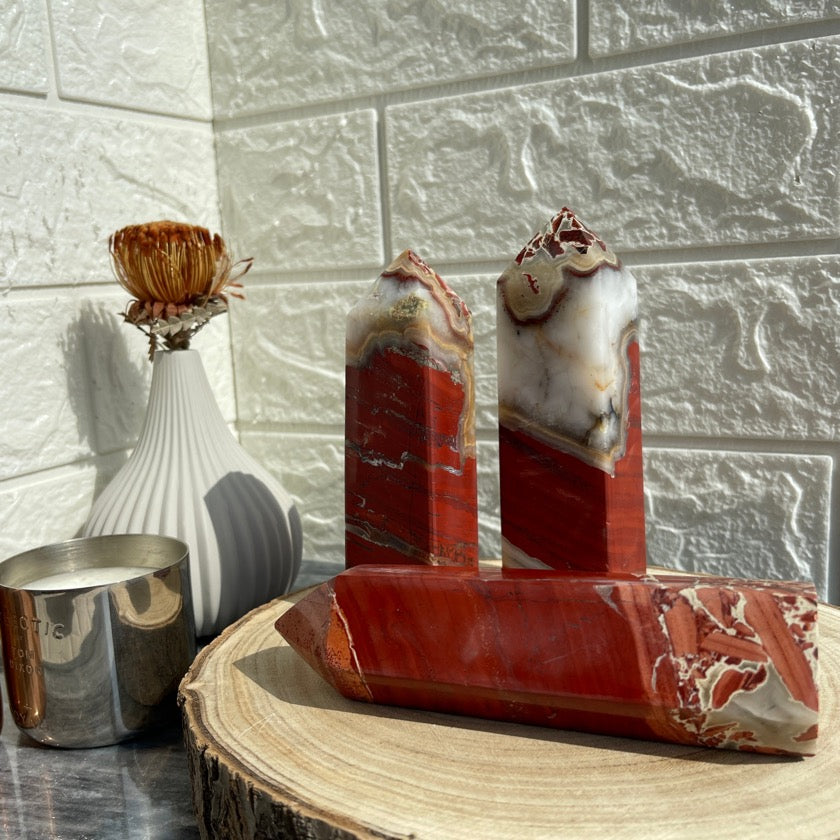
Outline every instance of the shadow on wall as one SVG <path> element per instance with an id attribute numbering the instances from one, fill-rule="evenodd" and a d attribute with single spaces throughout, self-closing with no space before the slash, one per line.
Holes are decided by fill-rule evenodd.
<path id="1" fill-rule="evenodd" d="M 215 533 L 220 557 L 230 559 L 220 564 L 220 589 L 222 596 L 219 624 L 225 626 L 259 604 L 286 593 L 291 589 L 300 567 L 302 552 L 302 524 L 294 503 L 286 511 L 268 487 L 255 476 L 236 471 L 225 474 L 205 495 L 204 502 Z"/>
<path id="2" fill-rule="evenodd" d="M 151 367 L 141 350 L 128 341 L 129 334 L 118 313 L 103 303 L 87 300 L 81 306 L 77 317 L 70 326 L 62 342 L 69 402 L 76 418 L 80 443 L 87 445 L 94 456 L 96 472 L 94 499 L 98 496 L 116 472 L 125 462 L 140 433 L 146 409 L 151 372 Z"/>

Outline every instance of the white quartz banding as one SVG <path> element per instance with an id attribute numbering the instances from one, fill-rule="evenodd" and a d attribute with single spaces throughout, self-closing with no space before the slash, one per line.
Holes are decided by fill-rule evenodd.
<path id="1" fill-rule="evenodd" d="M 415 343 L 422 348 L 427 358 L 426 363 L 436 364 L 450 372 L 457 381 L 463 381 L 464 353 L 472 345 L 471 318 L 464 304 L 438 275 L 410 251 L 405 251 L 394 260 L 376 281 L 365 297 L 356 303 L 347 318 L 346 348 L 348 364 L 362 364 L 370 353 L 384 345 Z"/>
<path id="2" fill-rule="evenodd" d="M 465 453 L 474 455 L 475 445 L 474 390 L 472 356 L 473 349 L 472 318 L 464 302 L 453 292 L 442 278 L 411 250 L 406 250 L 393 260 L 362 299 L 355 304 L 348 314 L 346 325 L 346 364 L 351 367 L 361 367 L 368 363 L 371 355 L 389 350 L 407 355 L 419 364 L 447 372 L 452 381 L 462 386 L 467 403 L 464 409 L 460 443 Z"/>
<path id="3" fill-rule="evenodd" d="M 498 282 L 498 375 L 500 422 L 512 429 L 519 429 L 612 474 L 616 460 L 623 455 L 626 432 L 629 366 L 626 347 L 634 339 L 637 314 L 636 282 L 630 273 L 590 230 L 586 229 L 566 210 L 548 225 L 504 272 Z M 578 231 L 593 241 L 582 255 L 576 242 L 560 239 L 563 233 Z"/>

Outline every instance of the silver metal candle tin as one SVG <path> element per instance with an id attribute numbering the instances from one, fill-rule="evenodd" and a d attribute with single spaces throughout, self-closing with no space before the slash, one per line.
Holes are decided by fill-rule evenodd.
<path id="1" fill-rule="evenodd" d="M 34 549 L 0 562 L 0 631 L 9 704 L 17 728 L 41 743 L 64 747 L 94 747 L 125 740 L 160 721 L 169 712 L 163 702 L 173 697 L 180 680 L 195 657 L 195 629 L 190 592 L 188 545 L 176 539 L 150 535 L 114 535 L 78 539 Z M 26 584 L 54 574 L 119 566 L 148 569 L 116 583 L 47 590 L 27 589 Z"/>

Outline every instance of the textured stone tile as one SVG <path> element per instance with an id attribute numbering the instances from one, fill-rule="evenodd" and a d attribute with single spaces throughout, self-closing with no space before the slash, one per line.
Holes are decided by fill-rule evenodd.
<path id="1" fill-rule="evenodd" d="M 479 540 L 479 556 L 481 560 L 499 560 L 501 556 L 501 517 L 498 472 L 498 442 L 479 439 L 477 446 Z"/>
<path id="2" fill-rule="evenodd" d="M 338 571 L 344 565 L 344 481 L 344 437 L 333 436 L 270 434 L 244 431 L 241 436 L 243 446 L 275 476 L 296 501 L 301 518 L 304 537 L 303 558 L 307 560 L 335 563 Z"/>
<path id="3" fill-rule="evenodd" d="M 649 561 L 653 565 L 734 576 L 779 579 L 813 579 L 822 597 L 827 596 L 829 503 L 832 462 L 828 457 L 706 451 L 652 449 L 646 449 L 647 528 Z"/>
<path id="4" fill-rule="evenodd" d="M 246 301 L 237 301 L 231 312 L 240 420 L 245 423 L 290 423 L 344 425 L 345 324 L 347 312 L 374 280 L 369 281 L 353 282 L 327 282 L 314 284 L 286 283 L 246 290 Z"/>
<path id="5" fill-rule="evenodd" d="M 445 3 L 399 0 L 387 4 L 309 0 L 293 4 L 265 3 L 244 5 L 231 0 L 207 3 L 209 46 L 216 115 L 226 116 L 402 89 L 568 62 L 575 56 L 575 3 L 571 0 L 558 0 L 549 4 L 528 0 L 513 4 L 493 0 L 476 5 L 466 0 Z"/>
<path id="6" fill-rule="evenodd" d="M 205 23 L 202 0 L 158 0 L 150 4 L 120 0 L 50 0 L 59 90 L 62 97 L 208 120 L 212 117 Z"/>
<path id="7" fill-rule="evenodd" d="M 7 477 L 77 460 L 93 452 L 93 423 L 85 364 L 73 348 L 73 331 L 74 306 L 61 296 L 25 300 L 17 305 L 9 299 L 0 302 L 0 321 L 5 327 L 0 333 L 0 353 L 4 361 L 3 401 L 0 405 L 0 475 Z"/>
<path id="8" fill-rule="evenodd" d="M 377 271 L 373 270 L 369 281 L 309 283 L 284 283 L 247 289 L 245 302 L 236 301 L 231 311 L 240 421 L 247 423 L 280 423 L 344 425 L 345 324 L 348 311 L 367 291 L 374 281 Z M 465 300 L 472 311 L 476 344 L 476 414 L 478 427 L 495 430 L 497 413 L 495 354 L 495 277 L 456 276 L 445 278 L 451 286 Z"/>
<path id="9" fill-rule="evenodd" d="M 219 229 L 218 200 L 212 133 L 208 125 L 180 129 L 125 119 L 101 118 L 38 106 L 0 106 L 0 120 L 5 128 L 0 134 L 0 241 L 5 242 L 0 286 L 74 284 L 111 280 L 107 243 L 110 233 L 125 225 L 164 218 L 203 224 L 215 230 Z"/>
<path id="10" fill-rule="evenodd" d="M 229 243 L 237 254 L 254 256 L 259 268 L 325 269 L 358 266 L 378 267 L 382 262 L 382 241 L 376 143 L 376 119 L 374 111 L 366 110 L 335 116 L 284 122 L 223 132 L 217 136 L 219 187 Z"/>
<path id="11" fill-rule="evenodd" d="M 840 258 L 825 257 L 634 267 L 640 290 L 644 430 L 663 434 L 831 440 L 840 440 L 840 420 L 837 412 L 840 395 L 840 343 L 836 318 L 840 308 Z"/>
<path id="12" fill-rule="evenodd" d="M 71 467 L 54 474 L 47 473 L 34 477 L 28 482 L 0 483 L 0 558 L 5 558 L 36 547 L 77 537 L 88 515 L 97 488 L 97 470 L 92 464 Z"/>
<path id="13" fill-rule="evenodd" d="M 36 93 L 46 93 L 47 89 L 44 6 L 41 2 L 34 3 L 29 0 L 0 0 L 0 88 Z"/>
<path id="14" fill-rule="evenodd" d="M 133 447 L 139 434 L 147 402 L 151 368 L 146 359 L 146 343 L 139 331 L 122 324 L 115 314 L 125 303 L 119 295 L 74 299 L 63 293 L 52 296 L 16 298 L 14 294 L 0 303 L 0 353 L 4 360 L 4 382 L 0 396 L 0 475 L 5 478 L 67 464 L 90 455 Z M 215 322 L 196 338 L 195 347 L 205 338 L 202 355 L 224 416 L 232 421 L 235 416 L 230 349 L 227 330 Z"/>
<path id="15" fill-rule="evenodd" d="M 833 100 L 840 78 L 840 39 L 830 38 L 716 55 L 446 99 L 389 107 L 385 113 L 393 248 L 397 251 L 410 243 L 429 260 L 511 258 L 531 235 L 564 204 L 571 206 L 618 251 L 837 236 L 838 196 L 832 185 L 838 165 L 838 112 Z"/>
<path id="16" fill-rule="evenodd" d="M 780 26 L 840 18 L 840 3 L 834 0 L 764 0 L 760 3 L 686 3 L 682 0 L 649 0 L 644 6 L 619 4 L 611 0 L 590 0 L 590 54 L 600 56 L 633 51 L 701 40 L 714 37 L 774 28 Z"/>
<path id="17" fill-rule="evenodd" d="M 122 323 L 117 313 L 124 307 L 127 296 L 113 295 L 86 299 L 74 310 L 74 316 L 61 337 L 63 356 L 68 369 L 68 381 L 74 383 L 67 392 L 82 440 L 91 453 L 104 453 L 133 447 L 140 433 L 145 413 L 151 376 L 151 366 L 146 359 L 146 344 L 139 331 Z"/>

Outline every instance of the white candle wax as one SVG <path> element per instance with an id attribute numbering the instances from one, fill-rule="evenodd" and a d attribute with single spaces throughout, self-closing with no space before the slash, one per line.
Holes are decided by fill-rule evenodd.
<path id="1" fill-rule="evenodd" d="M 108 585 L 154 572 L 154 569 L 137 566 L 103 566 L 56 573 L 28 582 L 19 588 L 30 590 L 50 591 Z"/>

